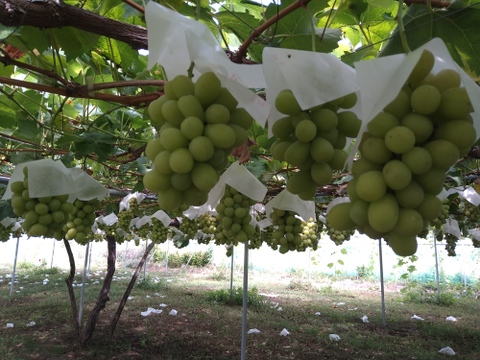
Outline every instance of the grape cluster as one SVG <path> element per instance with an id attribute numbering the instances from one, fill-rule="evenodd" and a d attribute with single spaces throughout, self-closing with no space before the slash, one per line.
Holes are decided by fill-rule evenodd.
<path id="1" fill-rule="evenodd" d="M 426 49 L 397 97 L 368 123 L 367 130 L 361 138 L 359 148 L 362 157 L 352 165 L 353 178 L 348 185 L 347 190 L 351 202 L 338 204 L 331 209 L 327 216 L 328 223 L 340 230 L 356 227 L 362 232 L 373 238 L 384 238 L 397 255 L 406 256 L 414 254 L 417 248 L 416 236 L 432 221 L 443 213 L 443 203 L 436 196 L 443 188 L 447 170 L 461 157 L 467 154 L 477 137 L 470 114 L 473 110 L 465 88 L 461 86 L 460 76 L 456 71 L 448 69 L 441 71 L 434 75 L 430 73 L 436 57 Z"/>
<path id="2" fill-rule="evenodd" d="M 318 246 L 316 223 L 311 219 L 307 222 L 303 222 L 300 217 L 299 218 L 295 212 L 274 208 L 270 216 L 274 229 L 272 235 L 272 241 L 273 245 L 270 246 L 275 249 L 278 245 L 279 252 L 283 254 L 289 251 L 304 251 L 308 247 L 316 247 Z"/>
<path id="3" fill-rule="evenodd" d="M 255 228 L 254 234 L 252 235 L 248 244 L 248 248 L 251 249 L 257 249 L 261 248 L 262 244 L 262 232 L 259 226 L 257 225 Z"/>
<path id="4" fill-rule="evenodd" d="M 208 244 L 213 236 L 216 232 L 217 222 L 216 217 L 210 214 L 206 213 L 201 215 L 197 217 L 196 222 L 197 220 L 197 228 L 204 234 L 197 239 L 199 243 L 204 244 Z"/>
<path id="5" fill-rule="evenodd" d="M 187 76 L 179 75 L 167 83 L 164 90 L 165 94 L 150 104 L 148 109 L 153 124 L 158 130 L 159 136 L 148 143 L 145 152 L 146 156 L 153 162 L 154 168 L 145 174 L 143 180 L 145 187 L 158 195 L 158 202 L 162 209 L 174 212 L 183 204 L 200 206 L 206 202 L 210 190 L 217 182 L 220 174 L 228 164 L 228 157 L 232 149 L 243 144 L 247 138 L 247 131 L 254 120 L 244 108 L 237 108 L 238 102 L 221 83 L 214 73 L 208 72 L 201 75 L 194 84 Z"/>
<path id="6" fill-rule="evenodd" d="M 13 226 L 13 225 L 6 227 L 2 224 L 0 222 L 0 242 L 5 242 L 9 240 L 10 238 L 11 230 Z"/>
<path id="7" fill-rule="evenodd" d="M 276 243 L 273 239 L 272 235 L 274 231 L 274 227 L 272 226 L 268 226 L 261 231 L 261 239 L 262 243 L 265 243 L 270 247 L 275 250 L 279 249 L 278 248 L 278 246 Z"/>
<path id="8" fill-rule="evenodd" d="M 136 199 L 132 197 L 129 201 L 129 205 L 128 208 L 124 209 L 118 213 L 117 227 L 124 231 L 126 234 L 130 233 L 131 229 L 130 225 L 135 216 L 135 215 L 138 211 L 139 207 L 139 205 Z"/>
<path id="9" fill-rule="evenodd" d="M 455 253 L 456 245 L 456 244 L 459 239 L 455 236 L 449 233 L 445 233 L 445 241 L 446 239 L 445 249 L 447 252 L 449 254 L 447 255 L 452 257 L 456 256 L 456 251 Z"/>
<path id="10" fill-rule="evenodd" d="M 350 240 L 351 235 L 353 235 L 355 231 L 352 229 L 342 230 L 338 230 L 328 225 L 327 223 L 326 228 L 326 232 L 327 234 L 330 238 L 337 246 L 341 245 L 346 241 Z"/>
<path id="11" fill-rule="evenodd" d="M 216 218 L 217 224 L 215 236 L 215 240 L 217 244 L 232 244 L 236 246 L 239 243 L 246 243 L 254 234 L 255 230 L 254 226 L 250 224 L 252 217 L 250 214 L 250 207 L 255 204 L 255 202 L 231 186 L 227 185 L 223 196 L 216 208 L 217 214 Z"/>
<path id="12" fill-rule="evenodd" d="M 348 137 L 353 138 L 357 136 L 361 123 L 354 112 L 350 111 L 337 112 L 341 109 L 347 109 L 353 107 L 358 99 L 354 93 L 308 110 L 302 111 L 296 99 L 291 90 L 285 89 L 278 94 L 275 103 L 276 108 L 283 114 L 287 115 L 274 123 L 271 130 L 273 134 L 277 139 L 272 145 L 270 151 L 275 159 L 286 162 L 299 169 L 288 178 L 286 189 L 304 200 L 309 200 L 315 196 L 318 186 L 323 186 L 332 183 L 332 170 L 343 170 L 347 156 L 344 150 Z"/>
<path id="13" fill-rule="evenodd" d="M 197 221 L 194 219 L 190 219 L 186 216 L 182 216 L 180 221 L 179 230 L 181 232 L 188 238 L 186 239 L 194 239 L 198 231 Z"/>
<path id="14" fill-rule="evenodd" d="M 64 239 L 62 230 L 63 226 L 68 219 L 68 214 L 73 210 L 73 204 L 67 202 L 69 195 L 62 195 L 37 198 L 31 198 L 29 194 L 28 185 L 28 167 L 23 167 L 24 181 L 16 181 L 11 183 L 11 189 L 13 193 L 11 200 L 11 204 L 16 215 L 22 217 L 24 220 L 22 227 L 29 237 L 41 237 L 39 236 L 54 238 L 58 240 Z"/>
<path id="15" fill-rule="evenodd" d="M 466 200 L 462 200 L 462 202 L 464 206 L 464 214 L 467 221 L 471 223 L 477 225 L 480 221 L 480 211 L 479 207 L 472 204 Z"/>
<path id="16" fill-rule="evenodd" d="M 450 208 L 448 199 L 444 199 L 442 202 L 442 210 L 441 212 L 435 220 L 430 221 L 430 225 L 437 230 L 442 228 L 449 216 L 449 208 Z"/>
<path id="17" fill-rule="evenodd" d="M 156 218 L 152 217 L 152 224 L 150 236 L 151 241 L 157 244 L 160 244 L 165 242 L 171 235 L 171 231 L 169 228 L 169 226 L 165 227 L 161 221 Z"/>
<path id="18" fill-rule="evenodd" d="M 84 201 L 78 199 L 75 200 L 67 222 L 63 227 L 63 232 L 64 230 L 66 240 L 73 240 L 82 245 L 86 244 L 91 239 L 92 231 L 92 227 L 95 221 L 96 217 L 95 211 L 100 207 L 100 202 L 96 199 Z"/>

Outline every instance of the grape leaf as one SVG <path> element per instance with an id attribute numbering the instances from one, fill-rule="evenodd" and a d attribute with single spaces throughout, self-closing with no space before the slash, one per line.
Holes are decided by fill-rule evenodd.
<path id="1" fill-rule="evenodd" d="M 84 133 L 79 136 L 83 139 L 76 143 L 75 146 L 76 151 L 75 153 L 77 157 L 85 157 L 91 154 L 97 154 L 99 162 L 103 162 L 113 153 L 114 149 L 113 145 L 117 139 L 115 137 L 107 134 L 97 133 Z"/>
<path id="2" fill-rule="evenodd" d="M 480 75 L 480 4 L 473 7 L 465 7 L 455 11 L 449 9 L 445 10 L 438 10 L 432 15 L 425 6 L 421 5 L 412 4 L 403 17 L 408 46 L 413 50 L 417 48 L 435 37 L 439 37 L 444 41 L 454 60 L 461 66 L 469 71 L 474 77 Z M 398 35 L 398 31 L 395 31 L 391 39 L 386 45 L 380 56 L 385 56 L 404 52 Z"/>
<path id="3" fill-rule="evenodd" d="M 16 111 L 8 107 L 0 106 L 0 117 L 1 121 L 0 124 L 0 128 L 7 129 L 13 129 L 14 125 L 16 124 L 16 120 L 17 116 Z"/>
<path id="4" fill-rule="evenodd" d="M 80 56 L 84 53 L 88 51 L 89 49 L 94 48 L 100 36 L 88 32 L 70 27 L 66 27 L 59 29 L 51 29 L 52 36 L 54 36 L 58 44 L 64 51 L 67 61 L 70 61 Z"/>

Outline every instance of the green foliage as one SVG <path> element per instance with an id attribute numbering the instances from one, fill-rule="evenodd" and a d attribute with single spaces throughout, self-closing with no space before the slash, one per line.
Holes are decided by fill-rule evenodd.
<path id="1" fill-rule="evenodd" d="M 435 288 L 424 286 L 415 286 L 404 292 L 403 297 L 403 301 L 409 303 L 424 304 L 432 304 L 442 306 L 451 306 L 457 303 L 457 299 L 455 295 L 451 292 L 441 291 L 439 295 Z"/>
<path id="2" fill-rule="evenodd" d="M 145 279 L 140 279 L 136 284 L 138 288 L 144 291 L 157 291 L 165 289 L 166 285 L 166 281 L 162 279 L 158 280 L 154 279 L 150 276 L 147 275 Z"/>
<path id="3" fill-rule="evenodd" d="M 224 290 L 222 289 L 214 291 L 207 291 L 206 296 L 207 300 L 215 304 L 222 304 L 234 306 L 243 306 L 243 291 L 242 287 L 232 288 L 232 296 L 230 296 L 230 291 Z M 262 296 L 258 293 L 258 289 L 255 287 L 253 287 L 248 289 L 247 302 L 248 306 L 258 307 L 264 305 L 265 301 Z"/>
<path id="4" fill-rule="evenodd" d="M 172 268 L 176 268 L 184 266 L 203 267 L 207 266 L 210 262 L 212 258 L 213 251 L 214 250 L 210 249 L 206 251 L 186 252 L 181 253 L 177 252 L 170 252 L 168 255 L 168 266 Z M 156 251 L 153 256 L 153 262 L 166 262 L 166 251 Z"/>

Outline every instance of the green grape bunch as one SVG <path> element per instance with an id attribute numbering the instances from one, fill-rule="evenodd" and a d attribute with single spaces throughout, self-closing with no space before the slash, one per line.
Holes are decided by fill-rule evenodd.
<path id="1" fill-rule="evenodd" d="M 153 169 L 144 174 L 143 183 L 148 190 L 158 194 L 158 202 L 161 209 L 176 213 L 182 205 L 200 206 L 206 203 L 210 189 L 218 182 L 219 176 L 228 165 L 228 157 L 234 148 L 241 146 L 247 139 L 247 132 L 254 120 L 245 109 L 237 107 L 239 103 L 226 88 L 222 87 L 221 82 L 213 72 L 203 73 L 194 83 L 188 76 L 179 75 L 165 85 L 164 95 L 149 104 L 148 111 L 151 117 L 152 124 L 158 131 L 159 136 L 148 142 L 144 155 L 153 162 Z"/>
<path id="2" fill-rule="evenodd" d="M 198 227 L 197 220 L 195 219 L 191 219 L 183 215 L 180 219 L 179 231 L 183 233 L 188 239 L 193 239 L 195 238 L 198 231 Z"/>
<path id="3" fill-rule="evenodd" d="M 9 240 L 12 232 L 13 224 L 12 224 L 8 226 L 3 225 L 0 221 L 0 242 L 5 242 Z"/>
<path id="4" fill-rule="evenodd" d="M 15 214 L 23 218 L 22 227 L 29 237 L 41 237 L 54 238 L 58 240 L 62 240 L 64 235 L 63 230 L 63 226 L 68 220 L 68 216 L 73 208 L 73 204 L 68 202 L 69 194 L 36 198 L 32 198 L 29 192 L 28 171 L 28 167 L 23 167 L 24 181 L 14 181 L 9 185 L 12 191 L 11 204 Z"/>
<path id="5" fill-rule="evenodd" d="M 455 248 L 456 250 L 456 245 L 459 239 L 454 235 L 449 233 L 445 233 L 445 241 L 446 239 L 445 249 L 447 252 L 448 256 L 454 257 L 456 255 Z"/>
<path id="6" fill-rule="evenodd" d="M 412 256 L 417 250 L 417 235 L 423 232 L 431 222 L 435 221 L 434 226 L 440 227 L 447 215 L 447 209 L 437 195 L 442 191 L 448 170 L 460 159 L 467 154 L 477 137 L 471 114 L 473 107 L 459 74 L 456 70 L 448 69 L 442 70 L 435 74 L 431 73 L 436 58 L 429 50 L 424 50 L 408 79 L 396 97 L 366 125 L 366 130 L 359 139 L 358 148 L 362 157 L 353 163 L 351 170 L 352 178 L 346 188 L 350 202 L 337 204 L 327 213 L 327 221 L 338 230 L 356 229 L 374 239 L 384 238 L 395 253 L 401 256 Z"/>
<path id="7" fill-rule="evenodd" d="M 338 230 L 334 228 L 327 223 L 325 227 L 326 227 L 326 232 L 329 237 L 337 246 L 341 245 L 346 241 L 350 240 L 350 237 L 354 234 L 355 230 L 351 229 L 347 230 Z"/>
<path id="8" fill-rule="evenodd" d="M 208 244 L 216 232 L 217 230 L 217 221 L 215 216 L 209 213 L 205 213 L 197 217 L 197 225 L 202 234 L 202 236 L 197 239 L 199 243 L 204 244 Z"/>
<path id="9" fill-rule="evenodd" d="M 161 221 L 154 217 L 151 218 L 152 223 L 150 235 L 150 239 L 156 244 L 160 244 L 166 242 L 168 238 L 172 237 L 171 236 L 171 230 L 169 226 L 165 227 L 163 223 Z"/>
<path id="10" fill-rule="evenodd" d="M 255 201 L 249 198 L 234 188 L 226 184 L 225 192 L 222 198 L 216 208 L 217 214 L 216 218 L 217 222 L 215 237 L 216 244 L 238 245 L 238 243 L 245 243 L 254 235 L 255 229 L 253 225 L 251 225 L 252 217 L 250 213 L 251 206 L 255 205 Z"/>
<path id="11" fill-rule="evenodd" d="M 66 240 L 73 240 L 82 245 L 86 244 L 93 236 L 92 227 L 94 225 L 96 217 L 96 212 L 99 208 L 101 203 L 96 199 L 86 201 L 77 199 L 75 200 L 67 222 L 63 227 L 63 232 L 64 230 Z"/>
<path id="12" fill-rule="evenodd" d="M 317 235 L 317 225 L 313 219 L 309 219 L 306 223 L 299 217 L 298 217 L 296 212 L 274 208 L 270 214 L 270 218 L 274 227 L 272 235 L 271 235 L 274 243 L 278 248 L 279 252 L 283 254 L 289 251 L 304 251 L 309 247 L 316 248 L 318 244 Z"/>
<path id="13" fill-rule="evenodd" d="M 343 170 L 347 156 L 345 149 L 347 142 L 347 138 L 355 138 L 360 130 L 361 122 L 354 112 L 348 110 L 356 104 L 357 98 L 355 93 L 350 94 L 313 108 L 302 111 L 294 95 L 291 90 L 285 89 L 278 94 L 275 101 L 276 109 L 286 116 L 274 123 L 271 130 L 276 139 L 270 149 L 272 157 L 280 161 L 284 161 L 298 169 L 287 180 L 287 190 L 305 200 L 309 200 L 315 197 L 317 191 L 317 187 L 326 185 L 331 183 L 333 170 Z"/>

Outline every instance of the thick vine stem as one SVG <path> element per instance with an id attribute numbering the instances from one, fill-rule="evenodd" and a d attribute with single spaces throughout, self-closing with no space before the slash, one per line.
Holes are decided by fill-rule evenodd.
<path id="1" fill-rule="evenodd" d="M 78 321 L 78 312 L 75 294 L 73 288 L 73 281 L 75 274 L 76 269 L 74 257 L 69 243 L 65 238 L 64 243 L 68 255 L 70 266 L 70 271 L 69 275 L 65 280 L 67 287 L 70 299 L 72 314 L 72 321 L 76 331 L 80 340 L 81 334 L 81 330 L 80 325 Z"/>
<path id="2" fill-rule="evenodd" d="M 140 272 L 143 267 L 146 260 L 151 251 L 155 245 L 155 243 L 151 242 L 146 249 L 145 252 L 137 266 L 137 267 L 129 283 L 121 301 L 115 314 L 111 322 L 110 329 L 110 337 L 114 334 L 116 327 L 129 296 L 136 282 Z"/>
<path id="3" fill-rule="evenodd" d="M 412 52 L 408 45 L 406 37 L 406 33 L 404 28 L 403 19 L 403 8 L 404 2 L 403 0 L 399 0 L 398 3 L 399 3 L 397 15 L 398 30 L 402 45 L 403 48 L 405 52 L 406 53 Z"/>

